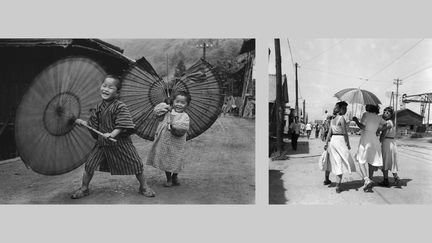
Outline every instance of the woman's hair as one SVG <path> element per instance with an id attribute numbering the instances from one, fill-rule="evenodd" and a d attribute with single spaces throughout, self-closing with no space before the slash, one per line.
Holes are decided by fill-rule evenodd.
<path id="1" fill-rule="evenodd" d="M 334 107 L 333 112 L 333 116 L 339 115 L 343 107 L 347 107 L 349 105 L 344 101 L 339 101 L 341 102 L 337 102 Z"/>
<path id="2" fill-rule="evenodd" d="M 174 94 L 173 99 L 174 99 L 178 96 L 182 96 L 186 97 L 187 104 L 189 105 L 191 101 L 191 97 L 189 93 L 185 91 L 178 91 Z"/>
<path id="3" fill-rule="evenodd" d="M 384 111 L 389 111 L 390 112 L 390 116 L 389 119 L 392 120 L 394 119 L 394 111 L 393 107 L 389 106 L 387 107 L 382 111 L 386 112 Z"/>
<path id="4" fill-rule="evenodd" d="M 169 104 L 167 105 L 172 105 L 173 103 L 173 99 L 172 101 L 171 97 L 168 97 L 164 99 L 164 103 Z"/>
<path id="5" fill-rule="evenodd" d="M 115 84 L 116 87 L 118 91 L 121 90 L 122 86 L 122 84 L 119 77 L 111 74 L 108 74 L 103 81 L 104 83 L 104 80 L 108 78 L 113 79 L 116 81 Z"/>
<path id="6" fill-rule="evenodd" d="M 366 105 L 366 111 L 377 114 L 379 114 L 379 106 L 377 105 L 373 105 L 370 104 Z"/>

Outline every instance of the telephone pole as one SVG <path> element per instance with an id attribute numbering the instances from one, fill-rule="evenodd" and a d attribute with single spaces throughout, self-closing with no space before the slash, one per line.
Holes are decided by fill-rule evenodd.
<path id="1" fill-rule="evenodd" d="M 295 88 L 296 86 L 295 90 L 296 96 L 295 106 L 296 116 L 299 116 L 298 98 L 298 63 L 295 63 Z"/>
<path id="2" fill-rule="evenodd" d="M 203 50 L 203 55 L 202 59 L 204 59 L 205 61 L 206 55 L 206 48 L 211 47 L 214 45 L 210 43 L 206 43 L 204 40 L 203 43 L 196 46 L 199 48 L 202 48 Z"/>
<path id="3" fill-rule="evenodd" d="M 275 55 L 276 75 L 276 109 L 276 133 L 277 145 L 277 149 L 279 153 L 282 153 L 283 147 L 282 126 L 281 128 L 282 121 L 281 121 L 283 117 L 280 116 L 281 112 L 285 108 L 282 109 L 282 84 L 281 58 L 280 44 L 280 40 L 278 39 L 274 39 L 275 51 Z"/>
<path id="4" fill-rule="evenodd" d="M 306 123 L 306 109 L 305 111 L 306 107 L 305 100 L 303 100 L 303 123 L 307 124 Z"/>
<path id="5" fill-rule="evenodd" d="M 395 121 L 396 135 L 397 133 L 397 115 L 398 105 L 399 89 L 399 85 L 403 84 L 402 83 L 402 80 L 398 79 L 394 79 L 396 80 L 392 83 L 396 84 L 396 97 L 395 102 L 396 104 L 394 110 L 396 111 L 394 111 L 395 117 Z"/>

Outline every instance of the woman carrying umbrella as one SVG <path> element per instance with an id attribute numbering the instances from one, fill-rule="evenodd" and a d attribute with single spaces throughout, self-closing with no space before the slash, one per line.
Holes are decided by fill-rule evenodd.
<path id="1" fill-rule="evenodd" d="M 387 128 L 385 120 L 378 115 L 379 111 L 378 105 L 370 105 L 366 105 L 366 112 L 362 116 L 361 121 L 359 121 L 357 117 L 353 117 L 353 121 L 363 130 L 359 143 L 357 152 L 355 156 L 360 165 L 360 169 L 365 181 L 364 187 L 364 191 L 370 190 L 373 184 L 373 180 L 372 179 L 374 171 L 375 170 L 383 165 L 381 145 L 377 136 L 377 132 L 383 130 Z M 368 170 L 366 167 L 366 162 L 368 165 Z M 369 168 L 369 174 L 367 173 Z"/>
<path id="2" fill-rule="evenodd" d="M 330 122 L 330 126 L 325 145 L 324 149 L 328 151 L 331 168 L 331 172 L 337 176 L 337 181 L 336 192 L 339 193 L 342 191 L 341 186 L 342 177 L 343 173 L 348 173 L 355 172 L 355 168 L 354 161 L 349 151 L 350 149 L 350 145 L 346 129 L 346 122 L 343 116 L 347 111 L 347 103 L 343 101 L 336 103 L 333 113 L 333 118 Z M 324 183 L 324 185 L 330 184 L 331 182 L 328 177 L 329 177 L 329 172 L 326 171 L 326 177 Z"/>

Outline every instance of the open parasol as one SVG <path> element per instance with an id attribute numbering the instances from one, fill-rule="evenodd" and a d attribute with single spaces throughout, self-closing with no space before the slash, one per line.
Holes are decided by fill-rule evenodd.
<path id="1" fill-rule="evenodd" d="M 69 57 L 58 61 L 44 69 L 34 80 L 23 97 L 17 110 L 16 117 L 15 137 L 18 150 L 24 163 L 38 173 L 49 175 L 56 175 L 68 172 L 78 167 L 84 163 L 95 142 L 86 128 L 74 126 L 74 122 L 77 117 L 87 121 L 90 115 L 90 109 L 95 108 L 100 99 L 100 84 L 106 74 L 100 66 L 90 59 L 79 57 Z"/>
<path id="2" fill-rule="evenodd" d="M 349 89 L 344 89 L 336 93 L 334 96 L 338 98 L 339 100 L 344 101 L 351 104 L 361 104 L 366 105 L 370 104 L 371 105 L 377 105 L 381 104 L 381 102 L 377 97 L 377 96 L 369 91 L 360 89 L 358 88 L 347 88 Z"/>
<path id="3" fill-rule="evenodd" d="M 158 123 L 153 110 L 154 107 L 172 95 L 177 91 L 188 91 L 193 99 L 185 111 L 190 116 L 190 128 L 187 134 L 187 139 L 191 139 L 199 135 L 208 129 L 215 121 L 220 113 L 223 101 L 222 90 L 221 85 L 212 70 L 212 66 L 202 59 L 193 65 L 178 79 L 167 82 L 163 80 L 156 75 L 146 71 L 138 65 L 134 66 L 124 74 L 121 95 L 121 99 L 127 104 L 130 111 L 136 127 L 136 134 L 145 139 L 153 140 Z"/>

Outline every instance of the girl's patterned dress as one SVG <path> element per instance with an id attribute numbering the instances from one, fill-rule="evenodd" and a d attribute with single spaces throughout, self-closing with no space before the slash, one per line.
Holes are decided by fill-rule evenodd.
<path id="1" fill-rule="evenodd" d="M 115 137 L 118 142 L 113 142 L 98 135 L 93 133 L 92 134 L 97 140 L 96 144 L 89 156 L 85 165 L 85 169 L 87 173 L 91 174 L 97 169 L 105 172 L 109 172 L 113 175 L 129 175 L 143 173 L 143 164 L 131 140 L 130 136 L 134 131 L 134 125 L 129 111 L 126 105 L 122 102 L 116 99 L 109 101 L 102 101 L 92 113 L 87 124 L 103 133 L 109 133 L 116 129 L 121 129 L 126 130 Z"/>
<path id="2" fill-rule="evenodd" d="M 187 131 L 189 128 L 189 117 L 186 112 L 178 113 L 173 110 L 170 112 L 166 112 L 163 116 L 163 120 L 159 124 L 157 128 L 154 142 L 148 156 L 147 162 L 146 164 L 167 172 L 176 173 L 180 172 L 183 167 L 183 157 L 187 133 L 181 136 L 173 135 L 169 129 L 168 123 L 169 125 L 170 121 L 173 128 L 181 129 Z M 160 114 L 161 105 L 157 105 L 154 110 L 156 114 Z"/>

